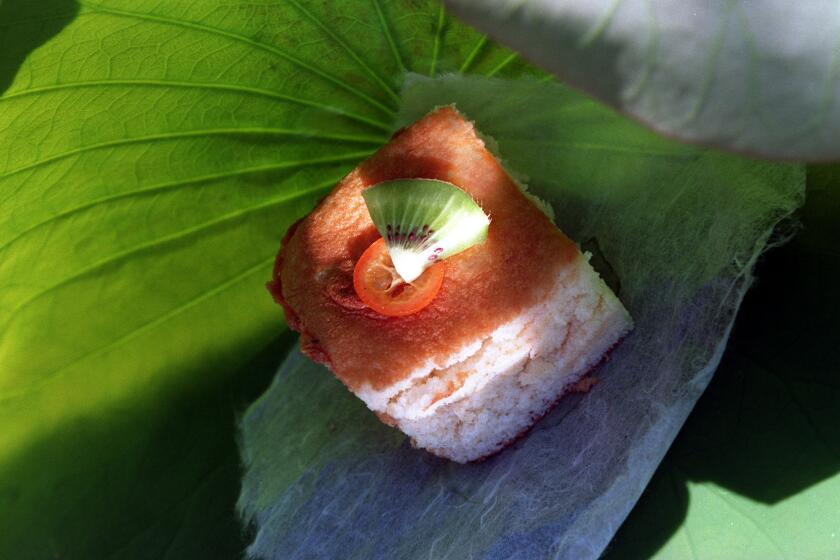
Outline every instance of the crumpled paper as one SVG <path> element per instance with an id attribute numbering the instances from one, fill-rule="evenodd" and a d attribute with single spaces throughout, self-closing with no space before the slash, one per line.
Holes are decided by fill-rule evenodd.
<path id="1" fill-rule="evenodd" d="M 805 173 L 799 166 L 761 162 L 681 145 L 660 138 L 595 103 L 557 84 L 448 76 L 436 79 L 408 76 L 398 124 L 409 124 L 436 106 L 453 102 L 489 137 L 487 141 L 514 174 L 554 206 L 559 227 L 597 255 L 593 261 L 614 287 L 636 321 L 636 329 L 595 373 L 599 383 L 587 395 L 569 395 L 523 439 L 494 458 L 478 464 L 458 465 L 411 448 L 402 434 L 383 425 L 327 371 L 292 350 L 266 393 L 248 409 L 241 422 L 241 448 L 245 472 L 238 507 L 245 521 L 254 525 L 255 537 L 247 552 L 253 558 L 431 559 L 598 558 L 634 504 L 717 367 L 757 257 L 772 239 L 773 228 L 803 201 Z"/>

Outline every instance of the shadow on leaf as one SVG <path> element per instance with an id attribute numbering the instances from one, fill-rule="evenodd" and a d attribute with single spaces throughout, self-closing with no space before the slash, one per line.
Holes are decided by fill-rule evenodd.
<path id="1" fill-rule="evenodd" d="M 274 373 L 279 359 L 292 341 L 287 334 L 276 340 L 247 365 L 235 372 L 198 371 L 190 383 L 154 391 L 153 395 L 105 412 L 68 422 L 61 430 L 36 441 L 15 458 L 0 465 L 0 557 L 23 560 L 53 558 L 86 560 L 92 558 L 239 558 L 247 540 L 233 511 L 240 484 L 240 469 L 236 443 L 236 416 L 263 390 Z"/>
<path id="2" fill-rule="evenodd" d="M 840 405 L 840 352 L 837 347 L 840 294 L 833 283 L 840 273 L 840 254 L 833 245 L 840 236 L 840 166 L 810 168 L 808 199 L 802 213 L 803 231 L 789 244 L 769 254 L 759 266 L 755 288 L 747 295 L 726 353 L 712 381 L 635 508 L 608 549 L 605 559 L 651 558 L 684 526 L 689 508 L 688 484 L 708 484 L 765 506 L 775 506 L 840 472 Z M 777 537 L 785 543 L 798 535 L 781 533 Z M 721 509 L 719 516 L 744 515 Z M 696 552 L 699 558 L 707 557 L 702 546 Z M 722 534 L 717 547 L 726 547 Z M 825 500 L 836 500 L 836 496 L 826 495 Z M 715 515 L 698 512 L 694 515 Z"/>
<path id="3" fill-rule="evenodd" d="M 79 5 L 73 0 L 3 0 L 0 4 L 0 73 L 0 95 L 10 86 L 22 65 L 30 53 L 56 35 L 77 16 Z"/>

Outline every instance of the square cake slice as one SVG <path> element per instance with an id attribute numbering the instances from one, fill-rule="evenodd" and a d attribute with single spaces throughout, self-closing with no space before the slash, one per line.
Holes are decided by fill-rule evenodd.
<path id="1" fill-rule="evenodd" d="M 383 421 L 409 435 L 414 445 L 458 462 L 474 461 L 499 451 L 533 425 L 633 327 L 629 313 L 592 268 L 576 244 L 566 237 L 530 196 L 522 190 L 487 149 L 472 125 L 452 107 L 442 107 L 395 134 L 389 143 L 347 175 L 309 215 L 290 229 L 283 242 L 269 289 L 285 311 L 288 324 L 301 333 L 301 350 L 312 359 L 325 365 Z M 368 186 L 398 178 L 423 178 L 447 181 L 468 192 L 492 219 L 485 242 L 447 259 L 443 283 L 435 299 L 419 312 L 403 317 L 385 317 L 367 307 L 354 293 L 353 266 L 367 247 L 379 237 L 361 194 Z"/>

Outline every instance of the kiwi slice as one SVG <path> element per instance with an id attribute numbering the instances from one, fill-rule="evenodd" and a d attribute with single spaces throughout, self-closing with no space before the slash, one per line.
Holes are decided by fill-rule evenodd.
<path id="1" fill-rule="evenodd" d="M 427 179 L 401 179 L 379 183 L 361 192 L 372 219 L 385 241 L 392 261 L 397 272 L 405 282 L 411 282 L 421 275 L 425 269 L 437 262 L 484 241 L 486 237 L 490 220 L 478 204 L 464 191 L 449 182 Z"/>

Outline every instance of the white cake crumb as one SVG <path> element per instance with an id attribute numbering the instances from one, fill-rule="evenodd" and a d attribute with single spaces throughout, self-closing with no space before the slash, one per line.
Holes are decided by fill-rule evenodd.
<path id="1" fill-rule="evenodd" d="M 370 407 L 412 438 L 413 445 L 458 462 L 468 462 L 493 454 L 526 430 L 553 405 L 562 394 L 601 360 L 605 353 L 632 329 L 632 320 L 620 302 L 581 254 L 576 262 L 564 267 L 548 297 L 513 320 L 501 325 L 489 337 L 471 342 L 444 364 L 430 365 L 414 372 L 405 382 L 389 388 L 387 394 L 364 391 L 360 394 Z"/>

